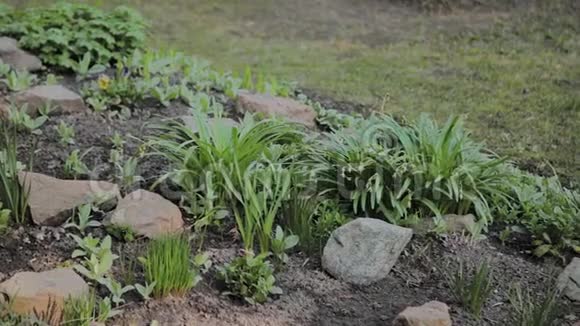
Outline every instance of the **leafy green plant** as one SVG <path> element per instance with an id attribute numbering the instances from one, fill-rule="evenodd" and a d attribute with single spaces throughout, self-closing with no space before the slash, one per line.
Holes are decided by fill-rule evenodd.
<path id="1" fill-rule="evenodd" d="M 77 73 L 77 79 L 83 79 L 91 75 L 102 73 L 106 70 L 106 66 L 100 64 L 90 65 L 93 61 L 90 52 L 87 52 L 83 55 L 81 60 L 77 62 L 71 61 L 70 63 L 72 70 Z"/>
<path id="2" fill-rule="evenodd" d="M 276 260 L 280 263 L 286 263 L 288 260 L 288 256 L 286 252 L 287 251 L 293 248 L 298 244 L 299 240 L 298 236 L 294 235 L 285 234 L 283 230 L 280 226 L 277 226 L 273 237 L 271 241 L 271 250 Z"/>
<path id="3" fill-rule="evenodd" d="M 95 315 L 97 307 L 97 299 L 95 294 L 92 291 L 89 295 L 78 297 L 70 297 L 65 299 L 62 314 L 62 319 L 61 323 L 65 325 L 82 326 L 89 326 L 95 319 Z"/>
<path id="4" fill-rule="evenodd" d="M 145 255 L 140 260 L 144 267 L 145 277 L 146 281 L 150 284 L 155 283 L 153 294 L 156 297 L 164 297 L 171 294 L 180 296 L 185 294 L 188 290 L 194 287 L 201 279 L 199 268 L 192 263 L 191 251 L 188 239 L 181 235 L 168 235 L 153 240 L 150 244 Z"/>
<path id="5" fill-rule="evenodd" d="M 145 301 L 148 301 L 155 288 L 156 282 L 152 282 L 154 283 L 147 283 L 144 285 L 139 284 L 135 284 L 135 289 Z"/>
<path id="6" fill-rule="evenodd" d="M 77 209 L 77 213 L 76 215 L 77 219 L 75 222 L 74 215 L 71 219 L 72 221 L 64 225 L 65 228 L 75 228 L 81 232 L 81 234 L 85 234 L 86 229 L 90 227 L 97 227 L 101 226 L 101 223 L 92 219 L 92 215 L 93 205 L 91 204 L 86 204 L 81 206 Z"/>
<path id="7" fill-rule="evenodd" d="M 264 253 L 256 256 L 251 252 L 247 252 L 244 256 L 238 257 L 230 263 L 218 268 L 218 278 L 224 281 L 227 291 L 223 294 L 242 298 L 250 304 L 264 303 L 270 295 L 277 295 L 282 294 L 282 290 L 275 285 L 275 278 L 273 274 L 273 268 L 266 259 L 268 254 Z"/>
<path id="8" fill-rule="evenodd" d="M 313 220 L 320 199 L 318 195 L 302 193 L 301 187 L 293 184 L 288 200 L 284 201 L 281 213 L 285 227 L 299 238 L 299 247 L 305 252 L 310 252 L 314 246 L 315 240 L 315 236 L 313 231 L 314 219 Z"/>
<path id="9" fill-rule="evenodd" d="M 535 247 L 534 254 L 539 257 L 549 254 L 556 256 L 561 256 L 564 250 L 572 250 L 580 254 L 580 193 L 563 187 L 557 177 L 546 178 L 532 175 L 513 169 L 512 173 L 516 182 L 512 184 L 504 185 L 507 191 L 513 199 L 508 203 L 502 202 L 494 202 L 495 214 L 501 217 L 503 221 L 513 225 L 522 226 L 532 235 L 533 239 L 532 245 Z"/>
<path id="10" fill-rule="evenodd" d="M 240 194 L 244 187 L 243 173 L 255 162 L 259 161 L 270 149 L 271 144 L 292 142 L 300 143 L 302 133 L 295 125 L 275 120 L 265 120 L 257 121 L 250 115 L 246 115 L 239 126 L 234 126 L 218 119 L 208 125 L 207 120 L 208 116 L 196 111 L 192 112 L 195 124 L 200 127 L 196 131 L 177 121 L 171 121 L 164 125 L 157 126 L 160 136 L 150 139 L 149 143 L 158 155 L 162 155 L 172 163 L 174 170 L 161 178 L 159 182 L 169 179 L 184 191 L 187 202 L 192 211 L 198 211 L 203 202 L 210 198 L 213 203 L 212 207 L 226 207 L 226 202 L 236 201 L 242 197 L 232 193 Z M 205 192 L 211 188 L 206 187 L 210 178 L 213 195 L 208 197 Z M 200 177 L 199 171 L 206 171 Z"/>
<path id="11" fill-rule="evenodd" d="M 136 184 L 144 179 L 138 174 L 138 167 L 139 159 L 135 157 L 131 157 L 124 161 L 124 163 L 117 162 L 116 167 L 117 171 L 116 176 L 117 181 L 120 186 L 123 192 L 128 192 Z"/>
<path id="12" fill-rule="evenodd" d="M 15 223 L 22 224 L 26 221 L 30 187 L 24 186 L 28 183 L 24 176 L 22 185 L 19 181 L 19 173 L 23 168 L 22 164 L 18 161 L 17 138 L 16 128 L 5 125 L 3 122 L 0 126 L 1 139 L 0 142 L 1 147 L 0 154 L 0 201 L 11 213 L 10 215 Z M 6 213 L 5 209 L 2 213 L 4 217 Z M 30 163 L 30 167 L 32 163 L 32 157 Z"/>
<path id="13" fill-rule="evenodd" d="M 119 225 L 115 225 L 111 224 L 106 227 L 107 232 L 116 238 L 122 240 L 126 242 L 131 242 L 135 240 L 137 235 L 136 234 L 135 230 L 129 226 Z"/>
<path id="14" fill-rule="evenodd" d="M 9 14 L 9 23 L 0 26 L 0 33 L 16 38 L 21 46 L 38 54 L 44 63 L 51 65 L 69 69 L 78 68 L 78 63 L 83 60 L 86 53 L 90 53 L 90 58 L 85 66 L 96 64 L 109 64 L 117 54 L 121 56 L 128 54 L 144 45 L 146 24 L 143 18 L 135 11 L 126 7 L 118 7 L 110 12 L 104 12 L 96 8 L 84 4 L 58 3 L 49 7 L 27 8 L 21 11 L 15 11 Z"/>
<path id="15" fill-rule="evenodd" d="M 154 87 L 151 92 L 151 95 L 161 103 L 165 107 L 170 107 L 171 101 L 175 100 L 179 98 L 180 90 L 179 86 L 168 86 L 164 88 L 162 87 Z"/>
<path id="16" fill-rule="evenodd" d="M 112 253 L 111 248 L 112 240 L 110 236 L 106 236 L 102 241 L 98 238 L 94 238 L 90 235 L 82 239 L 76 235 L 70 234 L 80 248 L 74 250 L 72 254 L 72 258 L 80 257 L 84 257 L 83 263 L 75 265 L 74 267 L 79 273 L 92 280 L 99 282 L 107 275 L 112 267 L 113 263 L 118 257 L 118 256 Z"/>
<path id="17" fill-rule="evenodd" d="M 2 206 L 3 206 L 1 202 L 0 203 L 0 234 L 2 234 L 8 227 L 10 220 L 11 211 L 8 209 L 3 209 Z"/>
<path id="18" fill-rule="evenodd" d="M 60 81 L 61 77 L 59 77 L 52 73 L 46 74 L 45 85 L 52 86 L 50 85 L 55 85 L 59 84 L 59 79 Z"/>
<path id="19" fill-rule="evenodd" d="M 14 127 L 20 131 L 25 131 L 34 134 L 41 134 L 41 130 L 38 129 L 48 120 L 48 117 L 44 115 L 38 116 L 40 117 L 32 118 L 27 112 L 27 104 L 22 105 L 24 106 L 19 107 L 15 105 L 11 105 L 9 109 L 9 115 L 8 120 Z"/>
<path id="20" fill-rule="evenodd" d="M 560 294 L 556 286 L 553 286 L 545 292 L 544 298 L 534 298 L 530 292 L 530 291 L 523 290 L 520 284 L 516 283 L 510 287 L 509 296 L 509 301 L 513 308 L 513 325 L 522 326 L 548 326 L 553 325 L 558 315 L 558 301 Z"/>
<path id="21" fill-rule="evenodd" d="M 466 267 L 463 261 L 460 261 L 457 270 L 452 273 L 448 278 L 449 286 L 457 300 L 471 313 L 477 318 L 479 318 L 484 305 L 493 290 L 492 275 L 491 267 L 489 262 L 485 261 L 475 268 L 471 267 Z"/>
<path id="22" fill-rule="evenodd" d="M 90 173 L 90 171 L 86 164 L 81 160 L 87 155 L 91 148 L 90 148 L 81 154 L 79 149 L 76 149 L 71 152 L 67 158 L 64 165 L 64 171 L 66 175 L 72 177 L 76 179 L 79 176 L 86 175 Z"/>
<path id="23" fill-rule="evenodd" d="M 59 142 L 64 145 L 69 144 L 75 144 L 75 140 L 74 139 L 75 135 L 75 131 L 73 127 L 68 125 L 64 121 L 60 121 L 59 125 L 55 127 L 55 131 L 56 130 L 59 136 Z"/>
<path id="24" fill-rule="evenodd" d="M 62 313 L 61 321 L 60 325 L 85 326 L 89 326 L 96 322 L 102 323 L 120 313 L 121 311 L 117 310 L 113 310 L 109 298 L 101 299 L 97 297 L 93 290 L 88 295 L 77 297 L 70 297 L 65 300 Z"/>
<path id="25" fill-rule="evenodd" d="M 6 64 L 1 60 L 0 61 L 0 78 L 4 78 L 5 77 L 10 73 L 11 69 L 12 69 L 10 65 Z"/>
<path id="26" fill-rule="evenodd" d="M 405 224 L 410 216 L 433 214 L 439 216 L 446 213 L 463 214 L 474 211 L 485 227 L 493 221 L 489 202 L 493 199 L 507 201 L 507 195 L 501 187 L 511 180 L 503 160 L 485 152 L 480 144 L 474 143 L 463 130 L 458 118 L 452 118 L 441 128 L 425 116 L 410 126 L 402 126 L 390 117 L 378 115 L 362 122 L 355 130 L 328 134 L 315 145 L 312 157 L 325 185 L 335 188 L 334 192 L 351 201 L 355 213 L 360 210 L 370 215 L 382 215 L 393 224 Z"/>
<path id="27" fill-rule="evenodd" d="M 22 91 L 28 89 L 36 81 L 36 76 L 25 71 L 11 70 L 3 81 L 6 85 L 11 91 L 16 92 Z"/>
<path id="28" fill-rule="evenodd" d="M 128 292 L 134 290 L 134 285 L 129 285 L 123 286 L 121 283 L 110 277 L 99 279 L 99 283 L 105 286 L 109 291 L 111 295 L 111 299 L 115 306 L 118 306 L 126 302 L 122 297 Z"/>
<path id="29" fill-rule="evenodd" d="M 351 221 L 351 218 L 343 213 L 337 202 L 332 200 L 324 200 L 317 208 L 316 217 L 313 223 L 313 230 L 314 238 L 318 241 L 319 246 L 323 246 L 327 241 L 333 231 L 339 227 Z"/>
<path id="30" fill-rule="evenodd" d="M 279 209 L 289 193 L 292 172 L 276 164 L 268 164 L 254 168 L 251 166 L 244 173 L 242 185 L 243 187 L 241 194 L 230 184 L 230 191 L 243 207 L 243 211 L 234 206 L 234 213 L 237 227 L 243 241 L 246 250 L 253 250 L 255 236 L 257 236 L 260 246 L 261 253 L 269 253 L 272 241 L 274 222 Z"/>

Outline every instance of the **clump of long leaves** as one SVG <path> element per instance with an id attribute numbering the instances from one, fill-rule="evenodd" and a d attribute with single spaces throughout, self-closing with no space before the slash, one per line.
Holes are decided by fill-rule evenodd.
<path id="1" fill-rule="evenodd" d="M 177 295 L 184 295 L 187 291 L 195 286 L 201 279 L 200 273 L 194 266 L 188 239 L 181 235 L 168 235 L 153 240 L 150 244 L 146 253 L 145 257 L 141 258 L 144 269 L 146 281 L 150 284 L 156 283 L 153 289 L 153 295 L 156 297 L 164 297 L 170 294 Z"/>
<path id="2" fill-rule="evenodd" d="M 273 234 L 274 223 L 278 212 L 289 193 L 292 176 L 292 171 L 283 167 L 279 164 L 270 163 L 265 165 L 259 164 L 250 166 L 246 169 L 242 178 L 242 190 L 238 191 L 232 183 L 228 181 L 229 193 L 233 195 L 232 199 L 236 199 L 243 209 L 240 209 L 234 204 L 234 212 L 237 226 L 243 241 L 245 249 L 249 251 L 253 250 L 255 236 L 257 236 L 260 246 L 261 253 L 269 253 Z"/>
<path id="3" fill-rule="evenodd" d="M 18 224 L 23 224 L 26 218 L 29 194 L 29 188 L 22 185 L 19 181 L 19 173 L 23 168 L 17 158 L 18 153 L 17 146 L 17 133 L 15 128 L 10 126 L 6 122 L 2 122 L 0 126 L 0 137 L 2 137 L 0 141 L 0 201 L 6 209 L 10 210 L 13 221 Z M 26 181 L 22 183 L 26 186 Z"/>
<path id="4" fill-rule="evenodd" d="M 302 137 L 302 133 L 295 125 L 281 121 L 271 119 L 256 121 L 252 115 L 246 115 L 237 127 L 218 119 L 209 124 L 207 115 L 197 112 L 193 112 L 193 120 L 197 127 L 195 131 L 186 125 L 176 121 L 171 121 L 164 125 L 155 127 L 159 130 L 160 135 L 151 140 L 151 144 L 156 151 L 170 161 L 174 170 L 169 172 L 164 178 L 169 178 L 184 191 L 188 203 L 193 210 L 200 214 L 204 211 L 203 205 L 210 206 L 207 202 L 207 193 L 211 190 L 213 207 L 222 206 L 228 200 L 234 197 L 229 195 L 234 191 L 241 194 L 244 190 L 244 173 L 249 169 L 251 165 L 260 160 L 269 153 L 272 144 L 283 143 L 299 143 Z M 206 186 L 211 184 L 211 188 Z"/>
<path id="5" fill-rule="evenodd" d="M 499 186 L 508 180 L 504 161 L 484 151 L 481 145 L 472 141 L 462 127 L 458 118 L 452 118 L 442 128 L 424 116 L 413 125 L 405 126 L 386 116 L 375 116 L 353 129 L 341 129 L 326 135 L 313 149 L 314 164 L 323 177 L 324 187 L 331 186 L 337 194 L 351 201 L 355 212 L 360 211 L 370 214 L 380 214 L 392 223 L 405 224 L 409 215 L 416 212 L 438 215 L 449 213 L 463 214 L 472 211 L 476 213 L 484 225 L 493 221 L 489 201 L 493 198 L 506 200 L 506 195 Z"/>
<path id="6" fill-rule="evenodd" d="M 546 291 L 544 296 L 536 298 L 527 290 L 522 289 L 520 283 L 511 286 L 509 293 L 509 302 L 511 303 L 513 310 L 513 325 L 522 326 L 548 326 L 553 325 L 558 315 L 558 301 L 560 294 L 556 286 L 553 285 Z"/>
<path id="7" fill-rule="evenodd" d="M 492 272 L 489 261 L 485 261 L 481 263 L 476 267 L 472 266 L 468 266 L 460 260 L 458 270 L 451 272 L 447 275 L 449 286 L 457 300 L 472 314 L 477 318 L 481 317 L 481 312 L 484 305 L 493 290 L 493 285 Z"/>

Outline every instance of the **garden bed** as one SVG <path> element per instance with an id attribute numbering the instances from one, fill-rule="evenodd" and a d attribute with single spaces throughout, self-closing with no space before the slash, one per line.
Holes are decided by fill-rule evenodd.
<path id="1" fill-rule="evenodd" d="M 9 325 L 28 325 L 27 317 L 54 324 L 87 326 L 93 321 L 116 325 L 384 325 L 407 317 L 402 311 L 434 301 L 436 316 L 455 325 L 575 325 L 580 317 L 574 259 L 562 274 L 563 267 L 580 251 L 580 194 L 562 186 L 557 178 L 533 175 L 486 150 L 462 128 L 461 119 L 452 116 L 442 127 L 426 116 L 416 121 L 374 113 L 366 106 L 321 96 L 247 69 L 241 77 L 215 71 L 203 61 L 180 53 L 142 50 L 145 24 L 134 12 L 122 8 L 109 15 L 82 5 L 57 5 L 50 11 L 29 11 L 22 22 L 7 14 L 0 18 L 9 21 L 0 31 L 21 40 L 1 38 L 4 60 L 33 56 L 18 47 L 34 52 L 51 68 L 40 68 L 38 58 L 32 65 L 0 64 L 2 78 L 0 181 L 0 294 L 0 321 Z M 102 28 L 91 46 L 60 47 L 37 26 L 46 18 L 60 17 L 61 29 L 70 31 L 69 12 L 78 20 L 115 22 L 131 32 Z M 36 282 L 59 295 L 33 294 L 49 298 L 46 308 L 30 298 L 26 284 Z M 79 287 L 71 290 L 58 275 L 65 275 Z M 131 44 L 120 54 L 119 44 Z M 67 33 L 70 42 L 76 42 L 75 34 Z"/>

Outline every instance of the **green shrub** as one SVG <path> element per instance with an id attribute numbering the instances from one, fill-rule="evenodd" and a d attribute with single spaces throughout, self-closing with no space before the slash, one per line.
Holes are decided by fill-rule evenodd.
<path id="1" fill-rule="evenodd" d="M 513 169 L 513 174 L 516 181 L 512 186 L 506 188 L 512 199 L 508 203 L 501 201 L 495 204 L 495 214 L 501 217 L 502 221 L 512 224 L 521 225 L 530 232 L 534 239 L 532 244 L 536 247 L 534 254 L 538 256 L 549 254 L 559 256 L 563 250 L 571 249 L 580 254 L 580 193 L 563 187 L 557 177 L 547 178 L 533 175 Z"/>
<path id="2" fill-rule="evenodd" d="M 278 164 L 265 164 L 267 165 L 256 164 L 248 167 L 244 173 L 241 184 L 243 190 L 239 193 L 230 181 L 228 184 L 228 190 L 238 202 L 242 205 L 243 209 L 238 209 L 237 205 L 234 205 L 234 212 L 237 226 L 246 250 L 253 250 L 254 246 L 254 238 L 257 237 L 260 245 L 261 253 L 269 253 L 273 236 L 273 229 L 275 220 L 279 209 L 289 193 L 292 171 L 283 167 Z"/>
<path id="3" fill-rule="evenodd" d="M 126 7 L 118 7 L 110 12 L 104 12 L 99 9 L 83 4 L 58 3 L 46 8 L 27 8 L 21 11 L 14 11 L 1 19 L 8 22 L 0 26 L 0 34 L 16 37 L 22 47 L 38 54 L 44 63 L 51 65 L 71 69 L 82 60 L 85 53 L 89 52 L 93 63 L 108 65 L 116 55 L 122 56 L 130 53 L 135 49 L 143 47 L 146 36 L 145 31 L 147 26 L 143 18 L 135 11 Z"/>
<path id="4" fill-rule="evenodd" d="M 157 128 L 161 136 L 152 139 L 150 143 L 157 152 L 171 162 L 174 169 L 161 179 L 169 178 L 185 192 L 192 213 L 202 215 L 204 211 L 204 201 L 211 200 L 214 207 L 225 207 L 224 203 L 229 202 L 244 191 L 244 174 L 252 164 L 259 161 L 271 151 L 271 145 L 278 143 L 300 143 L 302 132 L 294 125 L 289 123 L 271 119 L 256 121 L 252 115 L 246 115 L 239 126 L 233 126 L 225 122 L 218 121 L 211 123 L 207 123 L 207 115 L 197 112 L 193 112 L 193 120 L 199 130 L 194 131 L 189 127 L 175 120 Z M 207 198 L 208 187 L 211 183 L 212 198 Z"/>
<path id="5" fill-rule="evenodd" d="M 523 290 L 520 284 L 515 284 L 510 288 L 509 299 L 513 309 L 513 325 L 520 326 L 549 326 L 553 325 L 558 315 L 558 301 L 560 294 L 555 285 L 546 291 L 544 298 L 534 298 L 529 291 Z"/>
<path id="6" fill-rule="evenodd" d="M 361 211 L 371 215 L 378 213 L 394 224 L 405 224 L 410 215 L 415 213 L 441 215 L 447 213 L 463 214 L 470 212 L 475 212 L 485 225 L 493 221 L 489 201 L 493 198 L 506 200 L 506 195 L 499 189 L 509 180 L 504 161 L 486 153 L 480 144 L 473 142 L 462 128 L 458 118 L 452 118 L 441 128 L 428 118 L 422 117 L 415 125 L 404 126 L 387 116 L 375 116 L 352 129 L 342 129 L 334 133 L 329 133 L 314 146 L 313 161 L 322 177 L 323 187 L 332 187 L 336 195 L 340 194 L 352 203 L 355 214 Z"/>
<path id="7" fill-rule="evenodd" d="M 147 283 L 151 284 L 155 283 L 153 294 L 156 297 L 164 297 L 171 294 L 181 296 L 196 285 L 201 279 L 200 273 L 193 264 L 189 242 L 185 236 L 181 235 L 168 235 L 153 240 L 148 247 L 145 257 L 141 259 L 144 268 L 145 276 Z"/>
<path id="8" fill-rule="evenodd" d="M 266 302 L 268 297 L 272 294 L 281 294 L 282 290 L 275 285 L 275 278 L 273 274 L 273 268 L 266 259 L 268 254 L 261 254 L 257 256 L 250 252 L 241 257 L 237 257 L 234 261 L 219 268 L 218 276 L 225 284 L 227 291 L 223 294 L 239 297 L 251 304 Z"/>
<path id="9" fill-rule="evenodd" d="M 476 267 L 468 266 L 461 260 L 458 268 L 455 272 L 450 272 L 451 275 L 447 275 L 449 286 L 455 297 L 465 308 L 477 318 L 481 317 L 481 312 L 484 305 L 493 290 L 492 277 L 492 273 L 490 263 L 485 261 Z"/>

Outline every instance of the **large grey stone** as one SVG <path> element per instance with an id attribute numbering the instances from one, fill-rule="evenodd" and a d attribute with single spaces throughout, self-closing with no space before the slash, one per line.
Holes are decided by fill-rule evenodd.
<path id="1" fill-rule="evenodd" d="M 28 114 L 36 114 L 38 110 L 45 105 L 49 104 L 55 107 L 53 113 L 74 113 L 87 111 L 87 107 L 85 105 L 81 96 L 61 85 L 40 85 L 26 90 L 14 95 L 13 100 L 16 103 L 21 106 L 27 104 Z"/>
<path id="2" fill-rule="evenodd" d="M 5 37 L 0 37 L 0 59 L 5 63 L 11 66 L 13 69 L 18 70 L 34 71 L 42 69 L 42 62 L 35 56 L 25 51 L 20 49 L 16 40 L 11 38 Z"/>
<path id="3" fill-rule="evenodd" d="M 29 172 L 23 172 L 19 174 L 20 183 L 25 189 L 30 191 L 28 203 L 33 221 L 38 225 L 57 226 L 63 223 L 66 219 L 70 217 L 73 209 L 84 204 L 90 203 L 97 199 L 103 200 L 106 196 L 109 202 L 116 201 L 120 194 L 118 186 L 109 182 L 86 180 L 62 180 L 41 174 Z"/>
<path id="4" fill-rule="evenodd" d="M 143 190 L 138 190 L 129 194 L 118 203 L 117 207 L 110 217 L 108 222 L 114 225 L 122 227 L 128 227 L 136 233 L 150 238 L 154 238 L 164 234 L 179 232 L 183 227 L 184 223 L 180 209 L 176 205 L 157 194 Z"/>
<path id="5" fill-rule="evenodd" d="M 15 312 L 21 314 L 30 314 L 36 311 L 38 314 L 47 314 L 50 309 L 55 309 L 54 319 L 49 323 L 56 325 L 59 319 L 64 302 L 68 297 L 80 297 L 89 294 L 89 286 L 84 280 L 71 269 L 65 268 L 61 268 L 38 273 L 34 272 L 21 272 L 16 274 L 11 278 L 0 284 L 0 294 L 4 294 L 11 300 L 10 309 Z"/>
<path id="6" fill-rule="evenodd" d="M 576 302 L 580 302 L 580 258 L 573 258 L 571 262 L 564 270 L 560 275 L 557 282 L 558 288 L 562 291 L 563 295 L 571 300 Z"/>
<path id="7" fill-rule="evenodd" d="M 310 128 L 314 128 L 316 125 L 316 112 L 309 106 L 292 99 L 288 98 L 275 97 L 267 94 L 259 94 L 243 91 L 238 94 L 237 101 L 237 110 L 242 113 L 248 112 L 264 114 L 267 117 L 281 117 L 293 122 L 302 124 Z"/>
<path id="8" fill-rule="evenodd" d="M 334 277 L 355 284 L 366 285 L 386 277 L 396 262 L 399 256 L 412 237 L 413 230 L 389 224 L 381 220 L 369 218 L 359 218 L 336 229 L 331 235 L 323 251 L 322 264 L 323 268 Z"/>

